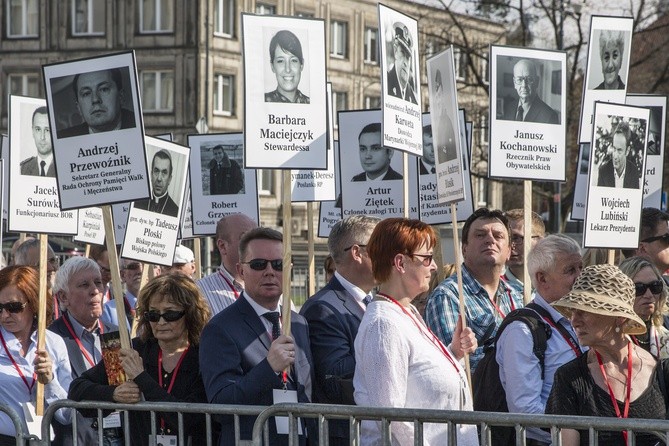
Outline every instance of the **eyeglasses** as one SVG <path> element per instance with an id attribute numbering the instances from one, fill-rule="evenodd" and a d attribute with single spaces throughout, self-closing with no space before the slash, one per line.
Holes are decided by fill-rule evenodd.
<path id="1" fill-rule="evenodd" d="M 528 85 L 530 85 L 534 84 L 537 80 L 536 76 L 532 76 L 516 77 L 514 76 L 513 80 L 516 85 L 521 85 L 524 83 Z"/>
<path id="2" fill-rule="evenodd" d="M 142 268 L 142 264 L 140 263 L 129 263 L 131 264 L 127 264 L 124 268 L 126 270 L 138 270 Z"/>
<path id="3" fill-rule="evenodd" d="M 434 255 L 432 254 L 419 254 L 413 253 L 415 254 L 408 254 L 408 256 L 413 257 L 420 257 L 421 259 L 422 265 L 426 267 L 430 266 L 433 260 Z"/>
<path id="4" fill-rule="evenodd" d="M 512 244 L 516 245 L 520 245 L 524 244 L 524 236 L 512 236 L 511 241 Z M 538 239 L 541 237 L 539 236 L 532 236 L 531 239 L 533 240 Z"/>
<path id="5" fill-rule="evenodd" d="M 666 234 L 661 234 L 663 235 L 649 237 L 643 240 L 641 240 L 641 242 L 650 243 L 657 240 L 662 240 L 665 244 L 669 245 L 669 233 L 664 233 Z"/>
<path id="6" fill-rule="evenodd" d="M 368 245 L 364 244 L 354 244 L 344 249 L 343 251 L 346 252 L 350 250 L 355 246 L 358 246 L 360 248 L 364 248 Z"/>
<path id="7" fill-rule="evenodd" d="M 646 292 L 646 290 L 650 289 L 651 293 L 655 295 L 660 294 L 663 289 L 663 280 L 656 280 L 652 282 L 646 283 L 635 282 L 635 291 L 637 297 L 643 296 Z"/>
<path id="8" fill-rule="evenodd" d="M 251 269 L 258 271 L 263 271 L 266 269 L 268 262 L 271 266 L 275 271 L 283 271 L 283 260 L 281 259 L 272 260 L 262 259 L 253 259 L 247 262 L 241 262 L 245 264 L 248 264 Z"/>
<path id="9" fill-rule="evenodd" d="M 178 320 L 182 318 L 186 313 L 186 311 L 169 310 L 163 313 L 162 314 L 155 310 L 150 310 L 152 311 L 145 312 L 144 316 L 148 321 L 153 322 L 159 322 L 161 317 L 167 322 L 173 322 Z"/>
<path id="10" fill-rule="evenodd" d="M 0 304 L 0 315 L 4 309 L 5 310 L 9 313 L 14 314 L 16 314 L 21 313 L 24 309 L 28 303 L 15 301 L 14 302 L 10 302 L 2 304 Z"/>

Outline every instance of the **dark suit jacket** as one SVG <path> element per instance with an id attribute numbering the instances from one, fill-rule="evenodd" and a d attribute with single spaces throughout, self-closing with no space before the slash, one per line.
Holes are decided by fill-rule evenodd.
<path id="1" fill-rule="evenodd" d="M 423 162 L 419 160 L 419 171 L 420 175 L 424 175 L 431 174 L 431 171 L 428 171 L 428 170 Z M 436 167 L 433 167 L 430 169 L 434 168 Z"/>
<path id="2" fill-rule="evenodd" d="M 58 131 L 58 139 L 70 137 L 85 135 L 89 134 L 89 125 L 85 122 L 78 125 L 69 128 L 63 129 Z M 136 127 L 136 123 L 135 116 L 133 111 L 122 108 L 121 111 L 121 129 L 133 128 Z"/>
<path id="3" fill-rule="evenodd" d="M 610 158 L 599 167 L 598 186 L 609 187 L 615 187 L 615 179 L 613 162 L 611 158 Z M 638 171 L 635 164 L 633 162 L 626 158 L 625 176 L 623 180 L 623 188 L 630 188 L 639 189 L 639 178 Z"/>
<path id="4" fill-rule="evenodd" d="M 270 335 L 243 293 L 234 303 L 213 317 L 202 332 L 200 348 L 200 366 L 209 403 L 222 404 L 251 405 L 269 406 L 273 404 L 273 389 L 281 389 L 283 385 L 280 376 L 273 371 L 266 357 L 271 344 Z M 297 390 L 298 402 L 311 402 L 313 373 L 307 321 L 301 316 L 293 311 L 291 319 L 291 335 L 295 341 L 296 353 L 295 363 L 288 384 L 288 389 Z M 222 428 L 219 446 L 235 445 L 233 417 L 221 417 Z M 251 439 L 253 426 L 256 417 L 240 417 L 240 439 Z M 269 437 L 271 446 L 288 444 L 288 435 L 277 435 L 275 424 L 272 419 L 269 423 Z M 317 431 L 308 426 L 311 441 L 317 438 Z M 306 444 L 305 436 L 300 436 L 300 444 Z"/>
<path id="5" fill-rule="evenodd" d="M 549 106 L 536 95 L 535 98 L 531 105 L 529 110 L 525 115 L 523 120 L 526 122 L 532 122 L 552 124 L 559 124 L 559 118 L 557 112 Z M 512 103 L 513 107 L 506 107 L 503 120 L 515 120 L 515 118 L 518 106 L 518 102 Z"/>
<path id="6" fill-rule="evenodd" d="M 63 319 L 67 313 L 52 322 L 47 329 L 62 337 L 67 348 L 72 371 L 72 380 L 77 378 L 87 371 L 90 366 L 84 357 L 75 340 L 67 328 Z M 83 445 L 98 445 L 98 439 L 97 430 L 91 427 L 96 418 L 86 418 L 80 412 L 76 412 L 77 420 L 77 443 Z M 67 445 L 72 444 L 72 430 L 70 425 L 62 425 L 56 420 L 54 420 L 54 430 L 56 434 L 56 438 L 53 444 L 58 444 Z M 118 330 L 118 327 L 100 321 L 104 333 Z M 101 358 L 96 358 L 101 362 Z"/>
<path id="7" fill-rule="evenodd" d="M 415 93 L 413 89 L 413 80 L 410 78 L 408 82 L 403 97 L 402 95 L 398 77 L 397 75 L 395 65 L 391 70 L 387 72 L 387 91 L 389 95 L 408 101 L 412 103 L 417 104 L 417 99 Z"/>
<path id="8" fill-rule="evenodd" d="M 139 200 L 135 202 L 135 207 L 139 209 L 147 210 L 153 212 L 155 212 L 174 217 L 177 217 L 178 213 L 178 207 L 168 194 L 160 199 L 157 205 L 152 204 L 152 199 Z"/>
<path id="9" fill-rule="evenodd" d="M 308 322 L 311 349 L 314 360 L 314 366 L 316 377 L 314 388 L 314 403 L 355 405 L 352 382 L 355 369 L 355 357 L 354 342 L 364 311 L 354 297 L 346 291 L 337 278 L 333 277 L 325 287 L 306 301 L 300 312 Z M 330 444 L 336 443 L 349 444 L 349 424 L 347 420 L 329 420 Z M 337 442 L 334 438 L 341 439 Z"/>
<path id="10" fill-rule="evenodd" d="M 391 166 L 389 166 L 387 172 L 381 180 L 394 180 L 403 179 L 403 176 L 397 172 L 393 170 Z M 357 182 L 367 181 L 366 172 L 361 173 L 356 175 L 352 178 L 352 181 Z"/>
<path id="11" fill-rule="evenodd" d="M 227 194 L 237 194 L 244 186 L 244 181 L 241 168 L 237 162 L 225 156 L 220 166 L 215 159 L 211 160 L 209 165 L 210 177 L 210 195 Z"/>
<path id="12" fill-rule="evenodd" d="M 25 160 L 20 163 L 20 172 L 22 175 L 41 176 L 40 167 L 38 164 L 38 159 L 35 155 Z M 55 163 L 53 159 L 51 163 L 48 167 L 46 172 L 46 176 L 54 178 L 56 177 L 55 170 Z"/>

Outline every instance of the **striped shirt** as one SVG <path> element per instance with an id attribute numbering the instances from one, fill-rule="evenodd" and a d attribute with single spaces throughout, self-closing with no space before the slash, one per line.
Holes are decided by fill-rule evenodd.
<path id="1" fill-rule="evenodd" d="M 462 277 L 467 326 L 471 328 L 475 335 L 479 346 L 470 356 L 472 372 L 484 354 L 483 347 L 486 341 L 493 339 L 504 316 L 514 309 L 520 308 L 524 305 L 522 295 L 516 292 L 501 279 L 495 296 L 497 306 L 503 315 L 499 313 L 489 296 L 488 293 L 472 275 L 468 269 L 463 263 L 462 268 Z M 426 323 L 445 345 L 450 345 L 459 315 L 459 305 L 457 275 L 454 274 L 437 286 L 428 299 L 425 311 Z"/>
<path id="2" fill-rule="evenodd" d="M 204 295 L 210 307 L 212 317 L 236 301 L 243 288 L 227 271 L 224 267 L 220 267 L 219 270 L 195 282 Z"/>

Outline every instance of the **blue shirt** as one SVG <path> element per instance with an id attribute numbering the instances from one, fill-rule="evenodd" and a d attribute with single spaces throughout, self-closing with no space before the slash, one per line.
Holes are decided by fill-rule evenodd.
<path id="1" fill-rule="evenodd" d="M 463 292 L 467 326 L 471 328 L 475 335 L 479 346 L 470 356 L 470 364 L 472 372 L 483 356 L 483 347 L 485 342 L 493 339 L 504 316 L 514 309 L 523 307 L 522 295 L 518 294 L 501 279 L 495 297 L 497 306 L 503 315 L 498 312 L 485 289 L 472 275 L 468 269 L 463 263 L 462 272 Z M 446 346 L 451 343 L 459 315 L 459 298 L 457 280 L 458 275 L 454 274 L 437 286 L 428 299 L 425 311 L 425 317 L 427 325 L 439 338 Z"/>
<path id="2" fill-rule="evenodd" d="M 100 319 L 103 322 L 109 325 L 119 326 L 118 322 L 118 318 L 116 308 L 116 299 L 110 299 L 104 304 L 102 313 Z M 137 298 L 133 294 L 128 291 L 124 295 L 127 299 L 132 309 L 136 309 L 137 302 Z M 126 319 L 126 325 L 130 331 L 131 329 L 130 323 Z"/>
<path id="3" fill-rule="evenodd" d="M 524 291 L 524 285 L 522 280 L 518 278 L 512 273 L 510 269 L 507 268 L 505 273 L 501 277 L 510 287 L 522 296 Z"/>
<path id="4" fill-rule="evenodd" d="M 541 368 L 539 360 L 533 353 L 533 337 L 526 323 L 516 321 L 508 325 L 501 335 L 496 347 L 496 357 L 499 367 L 500 380 L 505 390 L 508 408 L 510 413 L 531 413 L 544 414 L 545 406 L 553 384 L 554 375 L 557 369 L 564 364 L 576 358 L 576 354 L 567 341 L 557 329 L 552 326 L 552 335 L 548 338 L 544 362 L 544 381 L 541 380 Z M 535 293 L 533 302 L 547 310 L 555 323 L 563 325 L 572 335 L 575 342 L 577 339 L 570 322 L 542 298 L 539 294 Z M 531 429 L 527 430 L 527 438 L 550 443 L 551 439 L 550 433 L 537 429 Z"/>

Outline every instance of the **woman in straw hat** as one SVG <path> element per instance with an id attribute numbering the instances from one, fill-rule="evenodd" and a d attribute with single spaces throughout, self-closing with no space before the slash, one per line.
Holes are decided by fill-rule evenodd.
<path id="1" fill-rule="evenodd" d="M 634 312 L 645 321 L 647 332 L 641 335 L 630 336 L 633 342 L 659 359 L 669 359 L 669 330 L 663 326 L 664 320 L 663 314 L 669 290 L 659 271 L 648 259 L 641 257 L 632 257 L 620 263 L 620 269 L 634 281 L 635 291 Z"/>
<path id="2" fill-rule="evenodd" d="M 638 335 L 646 332 L 644 321 L 634 312 L 634 283 L 618 267 L 611 265 L 593 265 L 585 268 L 574 284 L 570 293 L 553 303 L 554 307 L 570 319 L 581 345 L 590 347 L 588 353 L 560 367 L 556 372 L 553 386 L 547 404 L 546 413 L 553 414 L 629 418 L 665 418 L 665 403 L 658 372 L 662 373 L 655 358 L 648 352 L 632 343 L 628 335 Z M 569 429 L 562 429 L 563 446 L 589 445 L 588 432 Z M 627 445 L 627 432 L 599 432 L 599 445 Z M 636 445 L 652 445 L 663 444 L 653 433 L 639 432 L 636 436 Z"/>
<path id="3" fill-rule="evenodd" d="M 458 323 L 451 345 L 445 347 L 430 330 L 412 303 L 415 297 L 428 289 L 430 279 L 436 268 L 433 258 L 433 249 L 436 242 L 436 234 L 431 226 L 417 220 L 390 218 L 378 223 L 369 240 L 366 248 L 372 263 L 373 276 L 380 285 L 376 297 L 367 307 L 355 340 L 355 352 L 356 366 L 353 380 L 355 403 L 363 406 L 421 408 L 456 410 L 472 410 L 472 402 L 466 376 L 459 362 L 465 352 L 473 352 L 477 345 L 473 332 L 468 328 L 463 330 Z M 424 445 L 448 445 L 448 424 L 426 423 L 423 432 Z M 410 422 L 391 422 L 392 445 L 414 445 L 414 424 Z M 377 421 L 362 421 L 361 444 L 368 445 L 382 444 L 381 423 Z M 457 445 L 478 446 L 477 430 L 475 425 L 456 425 Z"/>

